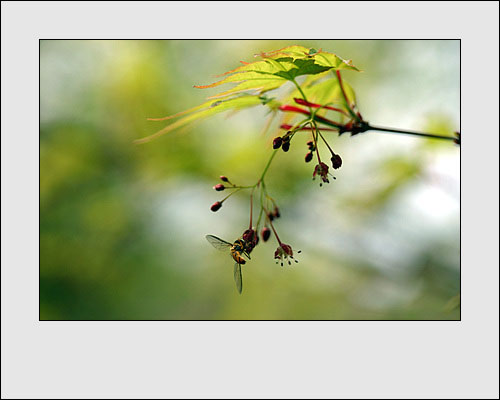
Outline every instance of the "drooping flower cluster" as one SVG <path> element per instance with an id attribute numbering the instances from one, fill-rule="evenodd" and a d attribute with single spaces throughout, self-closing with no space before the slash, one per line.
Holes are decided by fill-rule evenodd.
<path id="1" fill-rule="evenodd" d="M 213 189 L 218 192 L 227 191 L 231 192 L 225 197 L 213 203 L 210 208 L 212 212 L 218 212 L 229 197 L 242 190 L 251 190 L 250 199 L 250 223 L 239 238 L 232 244 L 208 234 L 207 239 L 217 248 L 225 248 L 229 245 L 238 268 L 246 262 L 241 255 L 248 257 L 259 242 L 259 232 L 262 242 L 267 242 L 273 233 L 279 245 L 273 255 L 277 262 L 292 264 L 293 252 L 291 246 L 281 242 L 273 222 L 280 217 L 280 211 L 275 202 L 269 195 L 264 181 L 267 171 L 279 149 L 286 153 L 290 151 L 292 139 L 303 136 L 300 131 L 307 131 L 307 152 L 304 157 L 305 163 L 311 163 L 313 180 L 318 179 L 320 186 L 330 182 L 330 177 L 336 179 L 331 172 L 340 168 L 343 164 L 341 156 L 335 153 L 325 137 L 325 132 L 336 132 L 340 135 L 350 132 L 352 136 L 370 130 L 402 133 L 453 140 L 460 146 L 460 133 L 454 138 L 372 126 L 364 120 L 356 105 L 352 89 L 346 92 L 341 76 L 341 70 L 359 70 L 349 61 L 343 60 L 334 54 L 315 49 L 295 45 L 274 51 L 260 54 L 262 60 L 251 63 L 243 62 L 243 65 L 223 74 L 224 79 L 209 85 L 195 86 L 202 89 L 215 87 L 224 83 L 238 83 L 235 87 L 212 97 L 223 100 L 210 101 L 192 109 L 168 117 L 151 119 L 159 121 L 183 116 L 177 122 L 148 137 L 138 140 L 137 143 L 143 143 L 202 117 L 231 109 L 236 110 L 261 104 L 269 108 L 273 116 L 279 111 L 301 117 L 301 121 L 291 125 L 283 123 L 279 127 L 287 132 L 281 136 L 275 137 L 272 143 L 273 151 L 264 170 L 255 184 L 250 186 L 236 186 L 225 176 L 220 176 L 221 183 L 214 185 Z M 268 92 L 282 86 L 286 81 L 293 83 L 296 87 L 295 93 L 286 99 L 293 98 L 294 104 L 284 104 L 278 99 L 268 96 Z M 260 209 L 257 223 L 253 226 L 254 192 L 260 200 Z M 324 144 L 330 153 L 331 169 L 325 162 L 328 157 L 321 158 L 321 149 Z M 241 294 L 241 270 L 235 269 L 234 274 L 238 289 Z M 301 76 L 308 76 L 301 88 L 295 78 Z M 333 120 L 325 116 L 328 111 L 334 112 L 337 118 Z M 255 79 L 255 70 L 266 75 L 264 84 L 260 73 Z M 327 71 L 333 72 L 333 77 L 322 79 Z M 338 82 L 338 86 L 334 86 L 332 80 Z M 308 101 L 307 96 L 316 102 Z"/>
<path id="2" fill-rule="evenodd" d="M 211 210 L 215 212 L 219 210 L 224 202 L 235 193 L 244 189 L 251 189 L 250 200 L 250 217 L 249 226 L 242 234 L 239 239 L 243 244 L 243 254 L 249 256 L 253 249 L 258 245 L 261 237 L 263 242 L 267 242 L 270 238 L 273 232 L 279 244 L 278 250 L 274 254 L 274 258 L 285 261 L 289 258 L 293 259 L 293 251 L 290 245 L 283 244 L 280 239 L 277 233 L 273 222 L 281 216 L 280 210 L 274 199 L 268 195 L 267 191 L 261 179 L 253 186 L 239 186 L 234 184 L 224 175 L 219 178 L 228 185 L 217 184 L 212 188 L 217 191 L 236 189 L 223 199 L 216 202 L 211 206 Z M 253 225 L 253 196 L 255 190 L 260 190 L 261 194 L 260 199 L 261 199 L 259 215 L 256 226 Z M 260 230 L 260 239 L 259 236 L 259 228 Z M 244 262 L 239 263 L 244 265 Z M 290 143 L 286 141 L 283 143 Z"/>
<path id="3" fill-rule="evenodd" d="M 274 254 L 274 258 L 283 265 L 285 261 L 291 266 L 291 260 L 298 261 L 293 258 L 293 251 L 291 246 L 282 242 L 277 233 L 273 221 L 281 215 L 275 201 L 268 195 L 264 180 L 265 174 L 276 152 L 280 149 L 286 153 L 290 150 L 291 142 L 298 131 L 310 131 L 311 139 L 307 143 L 307 152 L 304 158 L 305 162 L 309 164 L 316 156 L 317 162 L 314 167 L 312 176 L 313 180 L 319 177 L 321 186 L 330 182 L 329 177 L 336 179 L 329 171 L 329 166 L 322 161 L 319 148 L 319 142 L 322 141 L 328 149 L 331 155 L 330 159 L 332 168 L 337 171 L 342 165 L 342 157 L 335 153 L 321 131 L 337 131 L 341 133 L 350 131 L 353 135 L 362 131 L 364 127 L 364 122 L 359 112 L 355 113 L 355 105 L 349 103 L 346 110 L 328 105 L 323 105 L 309 102 L 304 98 L 294 98 L 295 103 L 300 106 L 304 106 L 308 109 L 290 105 L 281 105 L 278 109 L 284 112 L 290 112 L 304 115 L 308 117 L 299 124 L 293 125 L 281 124 L 281 128 L 286 130 L 285 134 L 274 138 L 272 144 L 274 151 L 260 179 L 253 186 L 240 186 L 233 184 L 225 175 L 219 177 L 223 183 L 216 184 L 213 188 L 217 192 L 227 190 L 232 190 L 226 197 L 214 203 L 211 207 L 212 212 L 218 211 L 229 197 L 243 189 L 250 189 L 250 222 L 248 227 L 241 236 L 244 246 L 244 251 L 248 256 L 259 242 L 259 231 L 263 242 L 267 242 L 273 232 L 279 245 Z M 343 124 L 330 120 L 316 113 L 322 109 L 330 110 L 339 113 L 344 117 L 351 118 L 348 122 Z M 260 191 L 260 211 L 256 226 L 253 225 L 253 197 L 255 189 Z M 343 86 L 339 74 L 339 86 Z M 318 124 L 328 126 L 319 128 Z M 349 100 L 345 97 L 346 105 Z M 346 94 L 342 87 L 342 94 Z"/>

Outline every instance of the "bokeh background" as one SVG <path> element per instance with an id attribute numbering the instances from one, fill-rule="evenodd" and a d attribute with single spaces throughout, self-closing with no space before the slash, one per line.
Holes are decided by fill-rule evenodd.
<path id="1" fill-rule="evenodd" d="M 292 145 L 289 154 L 278 153 L 266 180 L 271 194 L 279 201 L 282 217 L 276 223 L 283 241 L 302 251 L 299 264 L 284 268 L 274 265 L 275 242 L 258 245 L 243 270 L 244 290 L 241 296 L 236 293 L 232 275 L 233 264 L 229 255 L 216 251 L 204 238 L 209 233 L 232 241 L 247 227 L 248 195 L 236 195 L 215 214 L 208 207 L 222 195 L 211 188 L 223 173 L 241 185 L 254 183 L 269 157 L 272 137 L 276 135 L 276 124 L 263 134 L 267 119 L 264 108 L 254 108 L 229 116 L 223 114 L 139 146 L 132 141 L 156 132 L 167 123 L 146 121 L 146 117 L 162 117 L 193 107 L 218 90 L 196 90 L 193 85 L 215 82 L 215 75 L 237 67 L 240 60 L 251 61 L 254 54 L 295 44 L 324 49 L 352 61 L 365 72 L 345 72 L 342 77 L 354 87 L 363 117 L 374 124 L 451 135 L 460 128 L 460 45 L 458 41 L 127 41 L 68 41 L 46 40 L 40 41 L 40 318 L 57 320 L 310 319 L 376 319 L 459 319 L 460 263 L 460 162 L 459 147 L 448 142 L 371 131 L 354 137 L 332 137 L 333 146 L 343 159 L 343 166 L 336 173 L 337 180 L 321 188 L 311 180 L 313 165 L 304 163 L 305 146 Z"/>

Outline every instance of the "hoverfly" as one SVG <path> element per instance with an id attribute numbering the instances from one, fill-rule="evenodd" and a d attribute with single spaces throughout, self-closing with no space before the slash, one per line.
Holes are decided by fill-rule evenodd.
<path id="1" fill-rule="evenodd" d="M 250 256 L 247 251 L 247 245 L 244 240 L 238 239 L 233 243 L 227 242 L 213 235 L 207 235 L 206 238 L 209 243 L 214 247 L 219 250 L 224 251 L 228 249 L 235 262 L 234 269 L 234 278 L 238 292 L 241 294 L 242 290 L 242 280 L 241 265 L 245 264 L 246 260 L 241 256 L 243 255 L 250 259 Z"/>

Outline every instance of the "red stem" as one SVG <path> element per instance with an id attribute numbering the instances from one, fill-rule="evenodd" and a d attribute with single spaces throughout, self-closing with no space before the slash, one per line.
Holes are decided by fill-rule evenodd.
<path id="1" fill-rule="evenodd" d="M 282 243 L 277 233 L 271 220 L 268 215 L 268 210 L 266 209 L 265 208 L 266 216 L 274 234 L 280 246 L 282 245 Z"/>
<path id="2" fill-rule="evenodd" d="M 289 105 L 282 105 L 278 108 L 282 111 L 295 112 L 296 112 L 304 114 L 309 116 L 310 114 L 310 112 L 301 108 Z"/>
<path id="3" fill-rule="evenodd" d="M 283 123 L 280 127 L 281 129 L 288 130 L 292 129 L 293 127 L 292 125 L 284 124 Z M 327 131 L 332 131 L 336 132 L 338 131 L 337 129 L 327 128 L 322 128 L 322 130 Z M 312 130 L 312 128 L 310 127 L 303 127 L 299 129 L 297 130 Z"/>
<path id="4" fill-rule="evenodd" d="M 320 154 L 319 153 L 318 146 L 317 141 L 318 143 L 318 131 L 316 127 L 315 126 L 316 136 L 313 134 L 315 133 L 313 129 L 312 134 L 315 144 L 315 148 L 318 160 L 318 163 L 321 164 Z"/>
<path id="5" fill-rule="evenodd" d="M 318 104 L 309 102 L 299 98 L 294 98 L 294 101 L 298 104 L 308 106 L 314 108 L 323 108 L 334 111 L 339 112 L 347 116 L 349 116 L 345 111 L 331 106 L 323 105 Z"/>
<path id="6" fill-rule="evenodd" d="M 282 111 L 289 112 L 295 112 L 310 116 L 311 115 L 309 111 L 303 109 L 298 107 L 287 105 L 283 105 L 278 108 Z M 314 120 L 328 124 L 335 127 L 341 128 L 343 125 L 317 115 L 314 115 Z"/>

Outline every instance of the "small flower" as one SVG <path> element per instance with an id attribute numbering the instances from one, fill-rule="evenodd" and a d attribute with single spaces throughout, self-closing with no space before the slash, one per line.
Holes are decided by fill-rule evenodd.
<path id="1" fill-rule="evenodd" d="M 329 167 L 325 164 L 322 162 L 318 164 L 317 164 L 314 170 L 313 177 L 314 180 L 317 174 L 318 175 L 321 177 L 322 181 L 322 182 L 329 183 L 328 176 L 328 171 Z"/>
<path id="2" fill-rule="evenodd" d="M 271 234 L 271 230 L 267 227 L 263 227 L 261 231 L 262 240 L 265 242 L 269 239 Z"/>
<path id="3" fill-rule="evenodd" d="M 308 149 L 312 152 L 315 150 L 315 146 L 313 141 L 308 141 L 310 142 L 307 142 Z"/>
<path id="4" fill-rule="evenodd" d="M 226 187 L 222 184 L 218 184 L 214 186 L 213 189 L 215 189 L 217 191 L 223 191 L 225 188 Z"/>
<path id="5" fill-rule="evenodd" d="M 266 214 L 269 220 L 272 221 L 274 220 L 274 216 L 272 212 L 267 212 Z"/>
<path id="6" fill-rule="evenodd" d="M 275 137 L 273 141 L 273 149 L 279 149 L 282 145 L 283 141 L 282 137 Z"/>
<path id="7" fill-rule="evenodd" d="M 288 264 L 291 265 L 291 261 L 287 259 L 292 259 L 297 263 L 298 261 L 294 259 L 293 255 L 293 251 L 291 246 L 283 243 L 280 243 L 274 254 L 274 258 L 278 260 L 277 262 L 280 262 L 282 267 L 284 261 L 288 261 Z"/>
<path id="8" fill-rule="evenodd" d="M 312 152 L 308 152 L 305 157 L 305 162 L 307 163 L 311 161 L 313 157 L 313 153 Z"/>
<path id="9" fill-rule="evenodd" d="M 228 178 L 226 176 L 222 175 L 221 174 L 220 179 L 224 182 L 229 182 Z"/>
<path id="10" fill-rule="evenodd" d="M 210 209 L 211 209 L 211 211 L 215 212 L 219 210 L 222 206 L 222 202 L 218 201 L 213 204 L 212 205 Z"/>
<path id="11" fill-rule="evenodd" d="M 332 162 L 332 166 L 335 170 L 336 169 L 340 168 L 342 164 L 342 160 L 340 156 L 338 154 L 332 153 L 331 162 Z"/>

